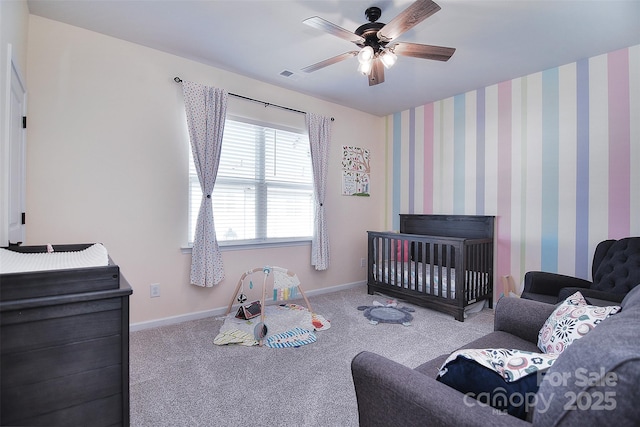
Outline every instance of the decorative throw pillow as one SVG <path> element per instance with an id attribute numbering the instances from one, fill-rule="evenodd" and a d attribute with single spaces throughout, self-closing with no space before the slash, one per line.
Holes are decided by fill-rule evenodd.
<path id="1" fill-rule="evenodd" d="M 545 353 L 562 353 L 566 347 L 589 332 L 603 320 L 616 313 L 620 310 L 620 306 L 615 306 L 601 307 L 588 305 L 582 294 L 579 291 L 569 297 L 554 310 L 540 330 L 538 336 L 538 347 Z"/>

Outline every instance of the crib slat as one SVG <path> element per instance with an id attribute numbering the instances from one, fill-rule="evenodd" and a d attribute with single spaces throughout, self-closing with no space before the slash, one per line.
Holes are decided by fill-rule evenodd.
<path id="1" fill-rule="evenodd" d="M 429 243 L 423 242 L 419 244 L 421 245 L 423 252 L 419 255 L 421 255 L 420 260 L 421 260 L 422 272 L 422 287 L 421 292 L 426 294 L 427 292 L 427 285 L 426 281 L 427 275 L 427 252 L 429 247 Z"/>

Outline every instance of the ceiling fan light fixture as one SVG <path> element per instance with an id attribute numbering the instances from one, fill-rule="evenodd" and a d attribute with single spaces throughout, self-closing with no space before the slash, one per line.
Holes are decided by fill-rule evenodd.
<path id="1" fill-rule="evenodd" d="M 396 62 L 397 60 L 397 56 L 393 51 L 388 48 L 385 48 L 379 57 L 383 64 L 387 69 L 392 67 Z"/>
<path id="2" fill-rule="evenodd" d="M 358 59 L 361 64 L 364 63 L 371 62 L 374 56 L 374 51 L 372 47 L 370 46 L 366 46 L 361 49 L 361 50 L 358 55 Z"/>
<path id="3" fill-rule="evenodd" d="M 382 12 L 379 7 L 373 6 L 366 9 L 365 14 L 369 22 L 359 26 L 356 30 L 352 32 L 317 16 L 308 19 L 302 22 L 310 26 L 353 43 L 358 46 L 360 50 L 353 50 L 301 69 L 304 72 L 309 73 L 344 60 L 357 56 L 359 62 L 358 71 L 368 77 L 369 86 L 377 85 L 384 82 L 385 68 L 391 68 L 397 61 L 397 55 L 407 56 L 424 59 L 446 61 L 454 54 L 455 48 L 404 42 L 399 43 L 394 40 L 441 9 L 433 0 L 412 0 L 413 2 L 386 24 L 378 21 Z"/>
<path id="4" fill-rule="evenodd" d="M 362 74 L 366 76 L 368 76 L 370 73 L 372 69 L 373 62 L 373 58 L 372 58 L 368 61 L 364 62 L 360 62 L 358 67 L 358 71 Z"/>

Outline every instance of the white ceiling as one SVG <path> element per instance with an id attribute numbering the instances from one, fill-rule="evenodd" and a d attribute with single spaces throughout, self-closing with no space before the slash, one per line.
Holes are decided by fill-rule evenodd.
<path id="1" fill-rule="evenodd" d="M 31 13 L 181 56 L 262 81 L 373 114 L 382 116 L 479 88 L 640 43 L 640 0 L 436 0 L 442 9 L 397 39 L 399 41 L 455 47 L 457 51 L 447 63 L 401 56 L 394 67 L 386 71 L 384 83 L 369 88 L 367 78 L 357 73 L 357 58 L 352 58 L 309 74 L 300 71 L 303 67 L 357 48 L 354 44 L 302 24 L 303 19 L 319 16 L 351 31 L 366 22 L 364 10 L 372 5 L 382 8 L 381 22 L 387 22 L 411 4 L 413 0 L 52 0 L 27 0 Z M 285 69 L 295 74 L 287 78 L 280 75 Z"/>

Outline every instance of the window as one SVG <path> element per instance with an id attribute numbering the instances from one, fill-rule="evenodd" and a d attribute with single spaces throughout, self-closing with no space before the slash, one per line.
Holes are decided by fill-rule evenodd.
<path id="1" fill-rule="evenodd" d="M 308 137 L 305 133 L 269 127 L 245 121 L 226 119 L 219 169 L 212 196 L 214 217 L 217 239 L 222 244 L 249 244 L 304 240 L 312 238 L 314 209 L 313 178 Z M 190 154 L 190 207 L 189 242 L 193 242 L 195 228 L 202 195 L 193 160 Z"/>

